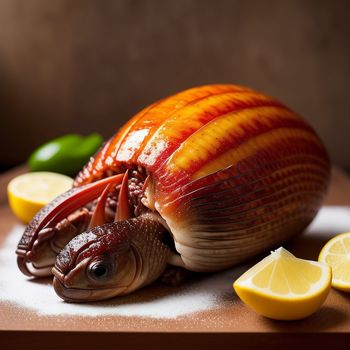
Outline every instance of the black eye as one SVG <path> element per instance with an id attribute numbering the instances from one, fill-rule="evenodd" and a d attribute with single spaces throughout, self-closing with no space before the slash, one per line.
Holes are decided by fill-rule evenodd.
<path id="1" fill-rule="evenodd" d="M 103 265 L 96 264 L 92 266 L 91 271 L 93 275 L 97 278 L 101 278 L 106 276 L 108 271 L 107 266 Z"/>
<path id="2" fill-rule="evenodd" d="M 95 280 L 102 280 L 108 277 L 110 270 L 110 266 L 109 265 L 102 262 L 94 262 L 89 268 L 89 275 Z"/>

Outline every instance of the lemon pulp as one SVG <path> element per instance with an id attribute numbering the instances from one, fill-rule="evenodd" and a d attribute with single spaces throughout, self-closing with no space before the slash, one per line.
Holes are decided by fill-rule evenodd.
<path id="1" fill-rule="evenodd" d="M 10 181 L 7 188 L 8 199 L 11 208 L 15 215 L 24 223 L 28 223 L 37 212 L 56 197 L 71 188 L 73 183 L 73 179 L 67 176 L 61 174 L 49 172 L 33 172 L 17 176 Z"/>
<path id="2" fill-rule="evenodd" d="M 332 280 L 332 286 L 337 289 L 348 292 L 350 292 L 350 232 L 346 233 L 340 234 L 328 241 L 321 251 L 319 257 L 319 261 L 326 263 L 331 266 L 333 275 Z"/>
<path id="3" fill-rule="evenodd" d="M 254 266 L 235 281 L 233 286 L 240 299 L 258 313 L 267 317 L 280 320 L 292 320 L 304 318 L 316 311 L 323 303 L 329 293 L 331 282 L 331 271 L 330 267 L 323 263 L 299 259 L 283 248 L 281 247 L 275 251 Z"/>

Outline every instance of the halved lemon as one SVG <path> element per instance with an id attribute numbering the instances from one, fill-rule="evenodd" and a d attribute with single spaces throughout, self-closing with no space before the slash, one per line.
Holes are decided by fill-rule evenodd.
<path id="1" fill-rule="evenodd" d="M 331 266 L 333 275 L 332 280 L 332 287 L 343 291 L 350 292 L 350 232 L 347 233 L 339 234 L 327 242 L 321 251 L 319 257 L 319 261 L 326 263 Z"/>
<path id="2" fill-rule="evenodd" d="M 293 320 L 305 318 L 318 310 L 325 300 L 329 292 L 331 284 L 331 268 L 325 263 L 299 259 L 282 247 L 273 252 L 246 272 L 235 281 L 233 285 L 236 292 L 242 301 L 258 313 L 269 318 L 280 320 Z"/>
<path id="3" fill-rule="evenodd" d="M 73 179 L 67 176 L 61 174 L 49 172 L 33 172 L 17 176 L 10 181 L 7 188 L 8 199 L 11 208 L 13 212 L 23 223 L 27 224 L 40 209 L 59 195 L 72 187 Z"/>

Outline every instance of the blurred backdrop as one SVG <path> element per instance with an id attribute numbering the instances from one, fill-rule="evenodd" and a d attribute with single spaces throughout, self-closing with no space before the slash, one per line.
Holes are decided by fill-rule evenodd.
<path id="1" fill-rule="evenodd" d="M 335 0 L 279 0 L 240 0 L 178 0 L 174 1 L 98 0 L 0 0 L 0 164 L 2 169 L 23 162 L 35 147 L 53 137 L 72 132 L 87 133 L 97 131 L 107 138 L 115 132 L 122 123 L 144 106 L 155 100 L 191 86 L 218 82 L 243 84 L 277 97 L 306 118 L 320 134 L 327 146 L 334 161 L 350 170 L 350 90 L 349 86 L 350 70 L 350 2 Z"/>

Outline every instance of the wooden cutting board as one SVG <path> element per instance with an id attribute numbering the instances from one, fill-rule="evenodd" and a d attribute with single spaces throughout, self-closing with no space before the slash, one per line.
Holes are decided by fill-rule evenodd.
<path id="1" fill-rule="evenodd" d="M 283 345 L 284 349 L 293 348 L 302 344 L 308 344 L 322 348 L 332 341 L 346 349 L 350 341 L 350 294 L 342 293 L 332 289 L 323 307 L 316 313 L 305 320 L 289 322 L 273 321 L 257 315 L 241 303 L 231 288 L 231 284 L 242 269 L 237 268 L 225 273 L 223 279 L 212 276 L 197 277 L 183 286 L 174 288 L 156 284 L 122 300 L 128 305 L 138 305 L 139 309 L 135 316 L 96 314 L 40 314 L 36 309 L 23 304 L 0 300 L 0 349 L 16 348 L 21 349 L 56 349 L 81 347 L 85 349 L 93 348 L 97 345 L 101 348 L 130 348 L 143 349 L 147 347 L 172 349 L 200 347 L 204 349 L 229 348 L 241 349 L 258 347 L 260 349 L 269 348 L 273 345 Z M 200 311 L 190 312 L 183 311 L 176 317 L 170 313 L 167 318 L 163 309 L 161 317 L 147 314 L 142 316 L 142 302 L 150 303 L 162 298 L 187 293 L 188 289 L 203 288 L 210 285 L 212 292 L 217 287 L 221 292 L 214 306 L 202 307 Z M 14 227 L 20 224 L 8 208 L 6 201 L 6 186 L 10 178 L 24 171 L 23 167 L 0 175 L 0 252 Z M 327 205 L 350 206 L 350 180 L 340 169 L 333 169 L 331 187 L 326 201 Z M 311 235 L 304 235 L 287 244 L 287 248 L 302 258 L 315 258 L 321 247 L 329 237 L 321 232 Z M 185 307 L 181 303 L 181 296 L 173 299 L 175 304 L 167 304 L 171 309 Z M 118 300 L 104 307 L 118 308 Z M 227 286 L 218 285 L 227 279 Z M 14 273 L 14 280 L 20 276 Z M 193 306 L 198 301 L 193 300 Z M 64 308 L 70 306 L 64 303 Z M 86 309 L 91 306 L 85 304 Z"/>

